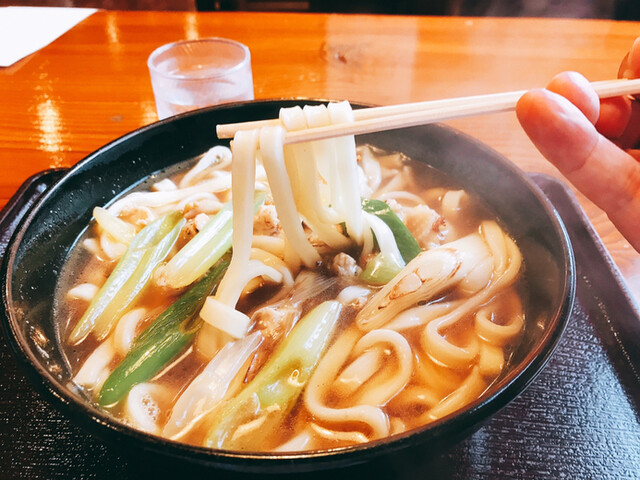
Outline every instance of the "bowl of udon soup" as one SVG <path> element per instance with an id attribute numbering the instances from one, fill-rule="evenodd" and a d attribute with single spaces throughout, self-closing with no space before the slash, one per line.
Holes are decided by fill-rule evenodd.
<path id="1" fill-rule="evenodd" d="M 522 391 L 546 363 L 563 330 L 572 305 L 575 277 L 572 253 L 563 225 L 551 205 L 525 174 L 488 147 L 452 129 L 437 125 L 283 146 L 284 132 L 352 120 L 353 111 L 347 102 L 262 101 L 210 108 L 161 121 L 114 141 L 73 167 L 30 211 L 12 239 L 3 261 L 3 302 L 8 340 L 23 364 L 58 406 L 102 437 L 148 451 L 226 469 L 252 471 L 303 471 L 355 464 L 412 447 L 426 453 L 463 438 Z M 259 129 L 238 132 L 232 142 L 215 138 L 216 124 L 269 118 L 279 119 Z"/>

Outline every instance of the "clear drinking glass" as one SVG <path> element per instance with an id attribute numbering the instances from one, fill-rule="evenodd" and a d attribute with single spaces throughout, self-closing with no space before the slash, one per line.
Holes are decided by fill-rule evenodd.
<path id="1" fill-rule="evenodd" d="M 252 100 L 254 96 L 250 54 L 249 49 L 243 44 L 223 38 L 208 38 L 206 39 L 180 41 L 164 45 L 155 50 L 148 59 L 148 65 L 159 119 L 205 106 L 235 101 Z"/>

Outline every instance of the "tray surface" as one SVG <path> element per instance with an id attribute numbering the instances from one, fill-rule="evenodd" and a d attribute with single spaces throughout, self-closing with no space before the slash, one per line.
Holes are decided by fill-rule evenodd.
<path id="1" fill-rule="evenodd" d="M 549 177 L 533 174 L 533 178 L 556 207 L 564 221 L 574 246 L 578 276 L 577 298 L 567 330 L 550 362 L 524 393 L 492 418 L 481 429 L 445 454 L 432 459 L 402 456 L 368 465 L 330 473 L 332 477 L 352 477 L 368 471 L 377 478 L 426 478 L 430 472 L 434 478 L 469 479 L 494 478 L 571 478 L 640 479 L 640 376 L 634 366 L 640 366 L 640 317 L 619 273 L 572 195 L 562 183 Z M 154 471 L 163 478 L 173 472 L 175 478 L 186 478 L 188 473 L 183 466 L 161 465 L 105 444 L 74 425 L 34 391 L 1 338 L 0 349 L 0 478 L 54 479 L 59 478 L 126 479 L 147 476 Z M 28 180 L 0 214 L 0 255 L 4 252 L 11 233 L 23 213 L 61 175 L 61 171 L 47 171 Z M 216 472 L 215 478 L 228 478 L 221 472 Z"/>

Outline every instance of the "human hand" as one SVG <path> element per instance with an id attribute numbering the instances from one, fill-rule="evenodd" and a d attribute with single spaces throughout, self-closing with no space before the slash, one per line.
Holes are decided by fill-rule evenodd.
<path id="1" fill-rule="evenodd" d="M 612 222 L 636 250 L 640 251 L 640 150 L 636 150 L 640 139 L 640 103 L 625 97 L 618 97 L 600 101 L 596 93 L 584 77 L 574 72 L 565 72 L 555 77 L 545 89 L 537 89 L 526 93 L 517 104 L 516 112 L 523 129 L 542 154 L 581 192 L 607 213 Z M 627 58 L 625 77 L 640 77 L 640 37 L 634 43 Z"/>

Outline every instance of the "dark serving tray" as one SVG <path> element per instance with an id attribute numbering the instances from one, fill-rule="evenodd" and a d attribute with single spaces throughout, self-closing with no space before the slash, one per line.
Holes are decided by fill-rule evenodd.
<path id="1" fill-rule="evenodd" d="M 404 456 L 329 474 L 333 477 L 480 479 L 485 478 L 560 479 L 640 479 L 640 315 L 617 269 L 573 196 L 563 184 L 547 176 L 532 174 L 533 179 L 555 205 L 564 221 L 574 246 L 578 275 L 577 297 L 568 328 L 550 362 L 526 391 L 486 423 L 480 430 L 446 453 L 429 459 Z M 203 477 L 203 472 L 191 472 L 182 465 L 175 466 L 119 450 L 117 446 L 108 446 L 74 425 L 36 394 L 18 367 L 3 339 L 0 343 L 0 479 L 72 479 L 188 478 L 190 473 Z M 33 202 L 64 173 L 59 170 L 51 170 L 29 178 L 0 213 L 0 256 L 4 253 L 11 234 L 22 216 Z M 208 472 L 207 478 L 228 478 L 224 472 Z"/>

